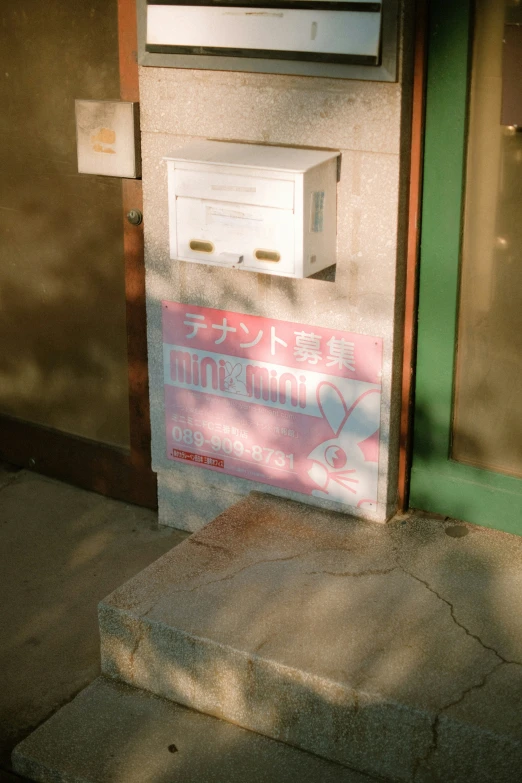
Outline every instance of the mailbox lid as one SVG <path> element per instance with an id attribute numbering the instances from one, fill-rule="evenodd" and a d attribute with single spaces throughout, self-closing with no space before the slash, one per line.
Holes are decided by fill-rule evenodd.
<path id="1" fill-rule="evenodd" d="M 294 180 L 278 179 L 247 176 L 227 172 L 179 169 L 174 171 L 174 186 L 176 197 L 184 197 L 197 198 L 213 201 L 222 201 L 272 207 L 293 210 L 294 204 Z"/>
<path id="2" fill-rule="evenodd" d="M 176 168 L 194 169 L 188 164 L 201 164 L 205 166 L 214 166 L 251 169 L 251 172 L 246 171 L 242 173 L 256 174 L 260 170 L 274 172 L 273 176 L 277 176 L 276 172 L 303 173 L 329 160 L 339 157 L 340 152 L 333 150 L 311 150 L 287 147 L 241 143 L 205 141 L 190 144 L 164 159 L 168 161 L 173 161 Z"/>

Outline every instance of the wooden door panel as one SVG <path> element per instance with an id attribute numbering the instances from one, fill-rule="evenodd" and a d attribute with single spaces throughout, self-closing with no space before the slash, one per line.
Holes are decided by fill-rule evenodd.
<path id="1" fill-rule="evenodd" d="M 135 0 L 95 0 L 87 5 L 80 0 L 55 0 L 41 6 L 26 0 L 8 0 L 2 12 L 10 29 L 10 45 L 5 53 L 16 87 L 7 84 L 0 130 L 9 176 L 4 165 L 0 217 L 4 221 L 8 239 L 0 275 L 3 303 L 2 390 L 0 394 L 0 458 L 111 496 L 153 508 L 156 504 L 156 480 L 150 468 L 150 433 L 145 316 L 143 227 L 130 225 L 124 217 L 130 209 L 142 209 L 141 182 L 76 174 L 74 98 L 139 100 Z M 13 195 L 15 188 L 23 211 Z"/>

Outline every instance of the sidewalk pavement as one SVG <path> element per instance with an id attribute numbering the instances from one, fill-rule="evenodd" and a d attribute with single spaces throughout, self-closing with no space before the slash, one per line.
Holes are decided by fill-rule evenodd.
<path id="1" fill-rule="evenodd" d="M 2 598 L 0 611 L 0 781 L 21 780 L 11 777 L 10 754 L 15 745 L 99 675 L 100 661 L 97 604 L 102 598 L 187 537 L 187 533 L 167 528 L 158 528 L 156 513 L 104 497 L 22 470 L 18 470 L 0 465 L 0 566 Z"/>

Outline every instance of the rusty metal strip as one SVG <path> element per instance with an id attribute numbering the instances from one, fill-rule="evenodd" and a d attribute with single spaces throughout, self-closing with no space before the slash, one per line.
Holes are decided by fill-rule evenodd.
<path id="1" fill-rule="evenodd" d="M 145 281 L 143 225 L 133 225 L 125 218 L 130 209 L 143 211 L 142 184 L 140 180 L 122 180 L 123 224 L 126 306 L 129 399 L 130 435 L 130 464 L 138 473 L 138 478 L 148 484 L 152 476 L 155 483 L 155 476 L 151 471 L 151 437 L 149 404 L 145 296 Z M 118 0 L 118 16 L 120 91 L 121 100 L 139 102 L 139 86 L 137 56 L 137 27 L 136 0 Z"/>
<path id="2" fill-rule="evenodd" d="M 425 102 L 427 18 L 427 0 L 418 0 L 416 4 L 416 19 L 414 65 L 411 144 L 409 206 L 407 245 L 407 252 L 402 382 L 402 400 L 400 430 L 399 476 L 398 497 L 400 510 L 407 510 L 409 497 L 409 478 L 411 463 L 411 452 L 413 429 L 413 420 L 414 372 L 418 278 L 423 152 Z"/>
<path id="3" fill-rule="evenodd" d="M 137 55 L 137 27 L 136 0 L 118 0 L 118 27 L 119 49 L 120 91 L 121 100 L 132 101 L 139 101 L 139 89 Z"/>

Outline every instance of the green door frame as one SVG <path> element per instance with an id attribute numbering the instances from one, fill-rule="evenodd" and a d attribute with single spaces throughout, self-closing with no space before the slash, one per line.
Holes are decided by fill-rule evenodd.
<path id="1" fill-rule="evenodd" d="M 431 3 L 429 23 L 424 168 L 419 290 L 416 384 L 415 395 L 413 453 L 410 489 L 410 506 L 419 508 L 513 533 L 522 534 L 522 480 L 509 476 L 461 464 L 450 458 L 455 354 L 458 307 L 459 268 L 465 175 L 468 96 L 471 42 L 471 0 L 438 0 Z"/>

